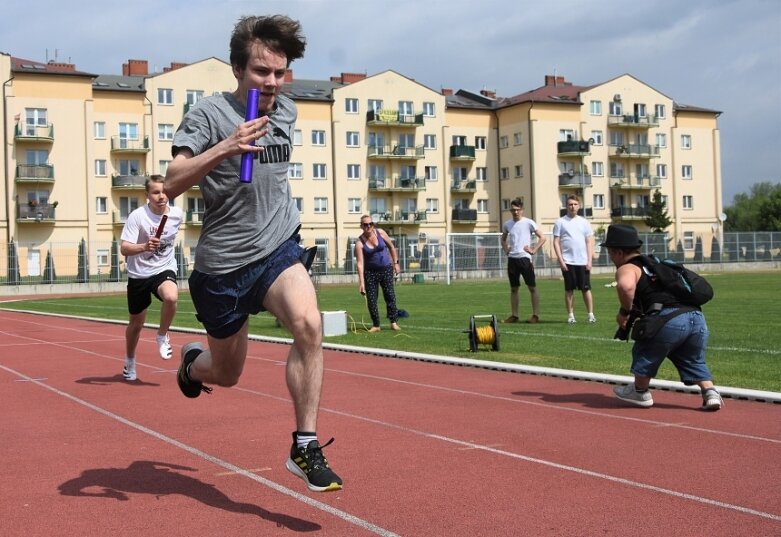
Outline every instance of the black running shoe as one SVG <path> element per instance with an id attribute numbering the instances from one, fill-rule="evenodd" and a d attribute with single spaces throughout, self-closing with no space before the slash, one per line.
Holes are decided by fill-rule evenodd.
<path id="1" fill-rule="evenodd" d="M 188 366 L 205 350 L 202 344 L 198 342 L 192 342 L 185 345 L 181 350 L 181 361 L 177 375 L 177 382 L 180 389 L 185 396 L 189 398 L 197 398 L 202 392 L 211 393 L 212 388 L 205 386 L 199 381 L 195 381 L 190 378 L 187 372 Z"/>
<path id="2" fill-rule="evenodd" d="M 296 443 L 295 434 L 290 457 L 286 463 L 286 467 L 290 472 L 304 480 L 311 491 L 320 492 L 342 490 L 342 480 L 329 467 L 322 450 L 333 442 L 333 437 L 322 447 L 317 440 L 310 441 L 306 448 L 298 448 Z"/>

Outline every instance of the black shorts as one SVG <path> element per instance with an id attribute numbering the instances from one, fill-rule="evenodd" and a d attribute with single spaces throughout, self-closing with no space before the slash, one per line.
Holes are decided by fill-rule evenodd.
<path id="1" fill-rule="evenodd" d="M 529 287 L 536 287 L 536 279 L 534 269 L 531 260 L 525 257 L 517 258 L 510 257 L 508 260 L 507 272 L 511 288 L 520 287 L 520 278 L 523 277 L 524 283 Z"/>
<path id="2" fill-rule="evenodd" d="M 590 271 L 586 270 L 586 266 L 567 264 L 568 271 L 562 271 L 565 284 L 565 291 L 572 291 L 576 289 L 583 291 L 587 291 L 591 289 L 590 282 Z"/>
<path id="3" fill-rule="evenodd" d="M 133 278 L 128 278 L 127 293 L 128 310 L 131 315 L 135 315 L 140 313 L 147 309 L 151 303 L 151 296 L 153 295 L 159 300 L 163 301 L 157 292 L 160 285 L 166 281 L 171 281 L 175 284 L 177 283 L 176 274 L 173 270 L 166 270 L 152 277 L 143 279 Z"/>

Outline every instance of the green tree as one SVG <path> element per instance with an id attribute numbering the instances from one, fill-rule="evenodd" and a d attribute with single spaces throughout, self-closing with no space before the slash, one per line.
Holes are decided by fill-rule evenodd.
<path id="1" fill-rule="evenodd" d="M 654 193 L 652 199 L 647 208 L 647 215 L 644 221 L 646 225 L 656 233 L 662 233 L 672 224 L 672 220 L 668 215 L 664 201 L 662 197 L 661 191 L 657 189 Z"/>
<path id="2" fill-rule="evenodd" d="M 749 194 L 741 193 L 734 196 L 732 205 L 724 209 L 727 219 L 724 224 L 724 230 L 729 232 L 740 231 L 781 231 L 781 184 L 774 184 L 770 182 L 761 182 L 752 185 Z"/>

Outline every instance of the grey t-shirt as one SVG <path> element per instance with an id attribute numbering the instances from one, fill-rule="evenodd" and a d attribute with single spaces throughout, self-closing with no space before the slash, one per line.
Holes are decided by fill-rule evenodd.
<path id="1" fill-rule="evenodd" d="M 288 181 L 288 166 L 292 149 L 293 130 L 297 115 L 296 103 L 280 94 L 276 100 L 276 109 L 269 115 L 268 134 L 255 143 L 267 149 L 255 155 L 252 183 L 243 183 L 239 180 L 241 154 L 224 160 L 199 181 L 205 204 L 202 232 L 197 245 L 194 269 L 209 274 L 221 274 L 229 272 L 269 255 L 294 233 L 300 222 L 299 212 L 293 199 Z M 196 156 L 231 135 L 239 124 L 244 122 L 245 107 L 235 99 L 232 93 L 225 92 L 198 101 L 184 117 L 174 137 L 172 151 L 174 157 L 182 147 L 188 147 Z"/>

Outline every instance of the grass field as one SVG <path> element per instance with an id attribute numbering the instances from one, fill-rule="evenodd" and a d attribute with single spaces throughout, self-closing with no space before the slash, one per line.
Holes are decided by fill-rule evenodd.
<path id="1" fill-rule="evenodd" d="M 320 309 L 324 311 L 345 310 L 348 315 L 348 335 L 326 338 L 326 342 L 575 370 L 624 375 L 629 374 L 631 343 L 614 340 L 617 305 L 616 289 L 604 286 L 613 280 L 607 276 L 594 276 L 592 283 L 597 324 L 588 324 L 580 293 L 576 292 L 575 312 L 579 323 L 567 325 L 562 282 L 558 279 L 540 279 L 538 284 L 541 300 L 541 322 L 537 324 L 499 325 L 499 352 L 481 346 L 477 353 L 470 352 L 467 331 L 471 316 L 494 314 L 500 320 L 509 315 L 509 287 L 506 281 L 458 281 L 449 286 L 442 283 L 407 283 L 396 286 L 398 306 L 410 312 L 410 318 L 400 320 L 402 333 L 392 332 L 385 321 L 381 333 L 368 334 L 366 330 L 371 324 L 366 305 L 356 286 L 321 286 L 319 290 Z M 779 292 L 781 288 L 781 271 L 769 272 L 721 273 L 707 275 L 715 290 L 715 297 L 704 309 L 711 333 L 707 359 L 716 383 L 725 386 L 781 392 L 781 344 Z M 5 308 L 41 311 L 109 319 L 127 320 L 125 296 L 101 297 L 46 298 L 4 304 Z M 266 313 L 251 318 L 250 333 L 280 337 L 290 336 Z M 194 308 L 187 293 L 182 293 L 174 326 L 201 328 L 194 316 Z M 657 378 L 679 381 L 675 370 L 667 360 Z M 528 290 L 521 288 L 521 319 L 530 314 Z M 154 301 L 147 318 L 147 323 L 157 323 L 160 305 Z M 384 302 L 380 298 L 380 309 L 384 312 Z"/>

